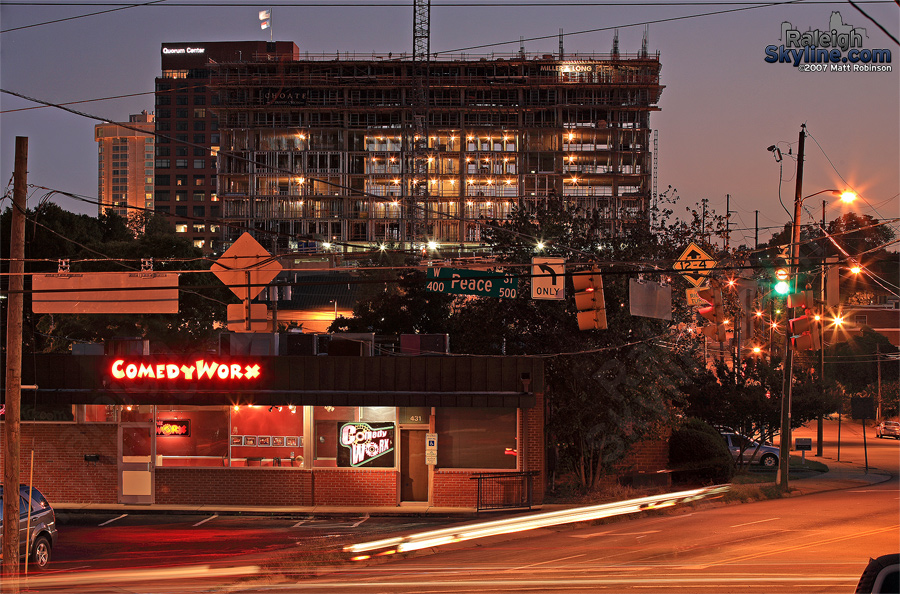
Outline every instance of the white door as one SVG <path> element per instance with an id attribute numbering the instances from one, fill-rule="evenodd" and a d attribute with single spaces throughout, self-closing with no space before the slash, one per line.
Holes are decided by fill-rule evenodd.
<path id="1" fill-rule="evenodd" d="M 118 430 L 118 502 L 128 504 L 152 504 L 154 500 L 154 477 L 155 443 L 153 426 L 148 423 L 120 423 Z"/>

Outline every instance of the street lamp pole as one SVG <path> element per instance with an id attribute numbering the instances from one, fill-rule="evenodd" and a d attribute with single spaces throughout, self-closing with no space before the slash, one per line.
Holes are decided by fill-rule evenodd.
<path id="1" fill-rule="evenodd" d="M 785 352 L 781 415 L 781 435 L 779 453 L 779 472 L 776 478 L 776 482 L 783 493 L 789 490 L 789 464 L 791 433 L 792 360 L 793 356 L 789 323 L 785 323 Z M 797 164 L 797 171 L 792 229 L 790 268 L 794 285 L 792 291 L 796 294 L 799 263 L 799 248 L 802 195 L 802 185 L 804 158 L 805 136 L 805 124 L 802 123 L 799 138 Z M 793 318 L 793 308 L 786 308 L 786 321 Z"/>

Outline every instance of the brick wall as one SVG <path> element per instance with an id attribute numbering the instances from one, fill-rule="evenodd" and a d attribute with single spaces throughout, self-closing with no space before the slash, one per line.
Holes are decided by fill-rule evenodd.
<path id="1" fill-rule="evenodd" d="M 521 419 L 520 433 L 523 437 L 525 453 L 523 463 L 521 467 L 523 471 L 535 471 L 539 473 L 533 480 L 533 503 L 539 505 L 543 503 L 547 477 L 546 473 L 545 452 L 546 448 L 545 439 L 544 394 L 539 392 L 535 394 L 536 399 L 534 408 L 524 409 Z"/>
<path id="2" fill-rule="evenodd" d="M 315 470 L 313 500 L 315 505 L 342 506 L 397 506 L 399 501 L 398 472 L 392 469 L 379 470 L 369 469 L 365 470 L 349 469 L 323 469 L 319 468 Z"/>
<path id="3" fill-rule="evenodd" d="M 285 468 L 230 468 L 162 467 L 155 470 L 155 503 L 160 504 L 277 506 L 313 506 L 312 485 L 312 472 L 308 470 Z"/>
<path id="4" fill-rule="evenodd" d="M 29 482 L 31 453 L 34 449 L 34 475 L 33 484 L 43 492 L 50 502 L 61 501 L 69 503 L 115 503 L 117 499 L 117 426 L 108 424 L 38 423 L 22 423 L 20 446 L 20 482 L 25 483 Z M 100 456 L 98 462 L 86 462 L 83 457 L 88 454 Z M 0 469 L 4 463 L 4 456 L 0 456 Z"/>
<path id="5" fill-rule="evenodd" d="M 475 508 L 477 504 L 477 481 L 471 479 L 474 473 L 469 471 L 437 470 L 434 474 L 434 488 L 432 505 L 436 507 L 458 507 Z"/>

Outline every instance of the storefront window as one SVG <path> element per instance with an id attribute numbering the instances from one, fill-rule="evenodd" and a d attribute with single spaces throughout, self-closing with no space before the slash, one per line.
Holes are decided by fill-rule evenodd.
<path id="1" fill-rule="evenodd" d="M 303 448 L 304 430 L 303 407 L 286 406 L 248 406 L 234 407 L 230 409 L 230 436 L 228 438 L 231 453 L 230 466 L 289 466 L 304 467 Z M 225 428 L 229 426 L 226 419 Z"/>
<path id="2" fill-rule="evenodd" d="M 116 405 L 78 405 L 78 420 L 82 423 L 113 423 L 117 421 L 117 409 Z"/>
<path id="3" fill-rule="evenodd" d="M 165 467 L 174 466 L 216 466 L 221 467 L 228 454 L 228 430 L 229 424 L 228 409 L 224 407 L 208 407 L 188 409 L 170 409 L 166 407 L 158 407 L 156 419 L 156 444 L 157 464 Z"/>
<path id="4" fill-rule="evenodd" d="M 438 440 L 438 467 L 447 468 L 486 469 L 517 469 L 517 409 L 507 408 L 437 408 L 435 417 Z"/>

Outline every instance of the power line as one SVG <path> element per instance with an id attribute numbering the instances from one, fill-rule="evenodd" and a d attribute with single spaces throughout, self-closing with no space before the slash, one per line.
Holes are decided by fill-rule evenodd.
<path id="1" fill-rule="evenodd" d="M 155 5 L 167 0 L 151 0 L 153 1 L 141 4 L 133 4 L 87 14 L 69 17 L 28 25 L 2 30 L 0 33 L 6 33 L 56 23 L 65 22 L 88 17 L 124 10 L 137 7 Z"/>

